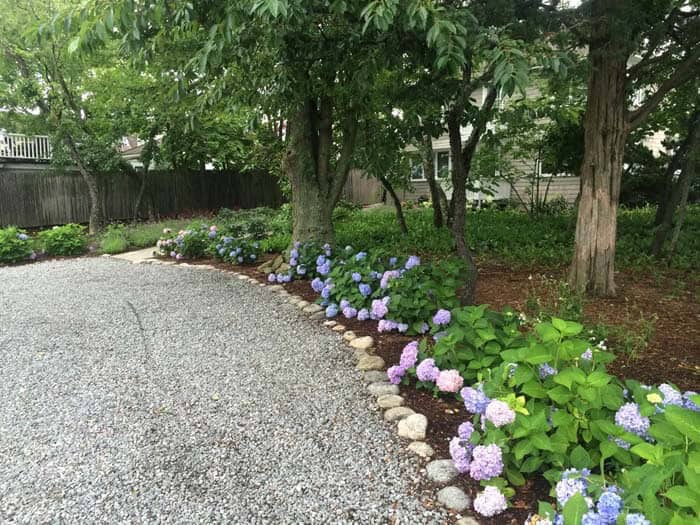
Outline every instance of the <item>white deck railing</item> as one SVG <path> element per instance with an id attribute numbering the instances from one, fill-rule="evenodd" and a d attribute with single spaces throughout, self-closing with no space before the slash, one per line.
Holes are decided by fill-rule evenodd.
<path id="1" fill-rule="evenodd" d="M 51 139 L 47 136 L 36 135 L 32 136 L 12 133 L 0 133 L 0 159 L 35 161 L 47 161 L 51 159 L 52 154 Z"/>

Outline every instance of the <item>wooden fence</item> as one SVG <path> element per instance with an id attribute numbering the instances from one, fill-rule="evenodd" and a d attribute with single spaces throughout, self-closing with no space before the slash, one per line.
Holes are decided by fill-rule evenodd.
<path id="1" fill-rule="evenodd" d="M 58 172 L 44 165 L 8 163 L 0 166 L 0 226 L 11 224 L 23 227 L 40 227 L 71 222 L 85 223 L 89 218 L 89 199 L 87 187 L 77 171 Z M 150 173 L 145 197 L 156 215 L 171 215 L 190 210 L 215 210 L 222 207 L 235 208 L 250 208 L 260 206 L 277 207 L 284 201 L 276 179 L 266 174 L 252 173 L 214 172 L 197 173 L 187 172 L 155 171 Z M 133 175 L 122 174 L 102 178 L 100 182 L 104 209 L 107 220 L 119 220 L 133 218 L 134 205 L 139 188 L 139 179 Z"/>

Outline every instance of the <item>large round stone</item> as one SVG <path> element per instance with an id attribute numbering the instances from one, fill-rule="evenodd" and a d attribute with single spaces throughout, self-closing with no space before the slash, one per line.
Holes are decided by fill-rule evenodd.
<path id="1" fill-rule="evenodd" d="M 449 486 L 440 490 L 437 495 L 438 501 L 448 508 L 455 511 L 460 512 L 469 507 L 471 503 L 470 499 L 459 487 Z"/>
<path id="2" fill-rule="evenodd" d="M 400 420 L 398 426 L 398 435 L 401 437 L 413 440 L 424 440 L 426 435 L 427 426 L 428 422 L 426 417 L 421 414 L 412 414 L 404 419 Z"/>
<path id="3" fill-rule="evenodd" d="M 459 474 L 451 459 L 444 459 L 442 460 L 436 460 L 431 462 L 426 465 L 427 476 L 432 482 L 440 484 L 447 484 L 454 480 Z"/>

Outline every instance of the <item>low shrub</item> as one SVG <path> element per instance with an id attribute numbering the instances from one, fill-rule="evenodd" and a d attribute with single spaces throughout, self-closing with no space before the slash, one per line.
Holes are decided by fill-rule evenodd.
<path id="1" fill-rule="evenodd" d="M 245 239 L 238 239 L 228 236 L 219 236 L 218 243 L 215 247 L 215 255 L 218 259 L 235 264 L 253 264 L 258 261 L 260 253 L 260 246 L 259 242 Z"/>
<path id="2" fill-rule="evenodd" d="M 113 224 L 107 226 L 100 238 L 100 249 L 103 253 L 112 254 L 120 253 L 126 251 L 129 247 L 128 229 L 124 225 L 118 224 Z"/>
<path id="3" fill-rule="evenodd" d="M 0 228 L 0 263 L 16 263 L 33 257 L 34 253 L 32 249 L 32 241 L 25 231 L 12 226 L 4 228 Z"/>
<path id="4" fill-rule="evenodd" d="M 58 256 L 69 256 L 82 254 L 86 251 L 88 243 L 88 237 L 84 226 L 77 224 L 70 223 L 62 226 L 57 226 L 40 232 L 37 237 L 42 250 L 49 255 Z"/>

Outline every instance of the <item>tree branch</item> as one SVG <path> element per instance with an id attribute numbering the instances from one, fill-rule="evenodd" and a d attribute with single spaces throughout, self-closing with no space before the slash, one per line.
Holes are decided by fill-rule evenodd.
<path id="1" fill-rule="evenodd" d="M 693 76 L 700 67 L 700 45 L 684 60 L 678 65 L 673 73 L 667 80 L 662 83 L 652 96 L 647 99 L 648 100 L 635 110 L 627 112 L 626 118 L 628 127 L 631 129 L 641 124 L 644 120 L 658 105 L 662 101 L 666 94 Z"/>

